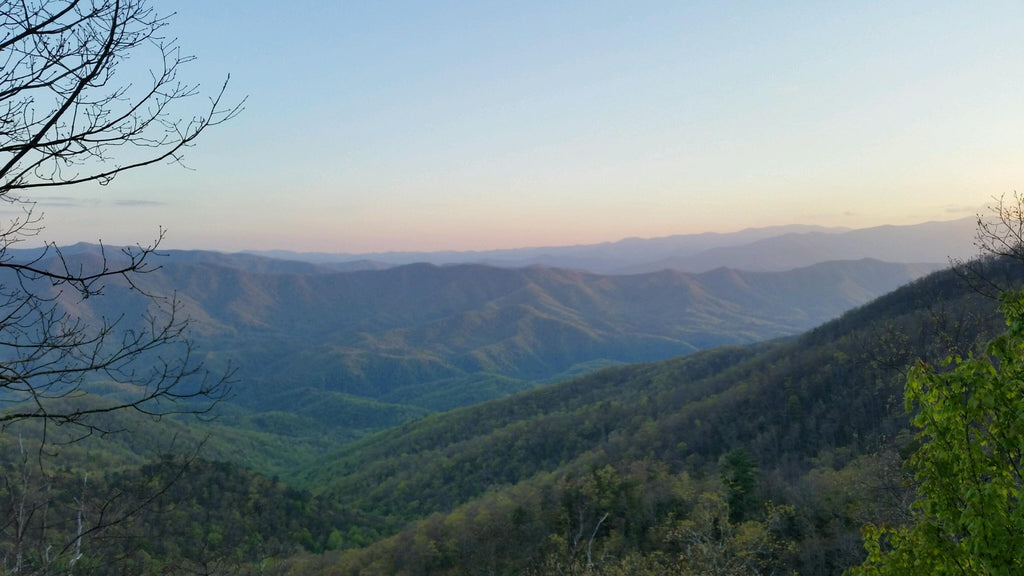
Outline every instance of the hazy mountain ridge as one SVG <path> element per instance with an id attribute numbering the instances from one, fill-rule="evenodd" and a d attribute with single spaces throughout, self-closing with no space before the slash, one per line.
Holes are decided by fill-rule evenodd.
<path id="1" fill-rule="evenodd" d="M 874 258 L 895 262 L 934 262 L 948 264 L 950 259 L 968 259 L 974 255 L 972 242 L 976 227 L 976 218 L 968 218 L 947 222 L 932 222 L 911 226 L 883 226 L 840 233 L 824 233 L 816 231 L 804 233 L 790 233 L 760 240 L 740 246 L 715 247 L 695 255 L 675 257 L 659 261 L 652 265 L 699 272 L 721 266 L 756 271 L 780 271 L 823 261 Z"/>
<path id="2" fill-rule="evenodd" d="M 369 269 L 423 262 L 438 264 L 459 264 L 470 263 L 515 268 L 539 265 L 553 267 L 579 269 L 597 273 L 618 273 L 637 262 L 654 261 L 672 256 L 695 254 L 711 248 L 743 244 L 783 234 L 806 232 L 845 232 L 846 228 L 828 228 L 810 225 L 789 225 L 747 229 L 730 233 L 717 233 L 713 232 L 654 238 L 626 238 L 621 240 L 588 245 L 557 246 L 487 250 L 483 251 L 389 252 L 358 254 L 315 252 L 300 252 L 277 250 L 249 252 L 270 257 L 332 265 L 365 266 Z M 649 268 L 637 272 L 656 271 L 661 268 Z"/>
<path id="3" fill-rule="evenodd" d="M 798 225 L 748 229 L 731 233 L 707 233 L 644 239 L 634 238 L 588 245 L 510 249 L 484 251 L 398 252 L 360 254 L 304 253 L 285 251 L 252 252 L 272 257 L 312 262 L 326 266 L 373 269 L 419 262 L 439 264 L 470 263 L 516 268 L 537 265 L 584 270 L 602 274 L 635 274 L 671 269 L 697 273 L 723 267 L 752 271 L 781 271 L 829 261 L 871 258 L 892 262 L 948 264 L 950 259 L 967 259 L 975 255 L 972 243 L 976 225 L 976 217 L 901 226 L 881 226 L 856 230 L 805 225 Z"/>

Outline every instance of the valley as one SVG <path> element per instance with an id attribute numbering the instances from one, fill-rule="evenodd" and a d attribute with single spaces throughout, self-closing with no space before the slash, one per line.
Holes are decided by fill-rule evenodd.
<path id="1" fill-rule="evenodd" d="M 70 441 L 47 458 L 59 509 L 73 511 L 74 470 L 90 470 L 98 506 L 126 486 L 149 486 L 138 496 L 147 504 L 92 541 L 96 574 L 126 547 L 148 553 L 124 558 L 123 566 L 146 572 L 177 565 L 237 573 L 306 574 L 525 573 L 666 573 L 680 570 L 679 557 L 694 565 L 756 553 L 759 567 L 837 575 L 863 558 L 859 530 L 865 522 L 900 522 L 906 490 L 898 464 L 912 442 L 901 398 L 905 367 L 918 357 L 934 363 L 949 353 L 965 354 L 1000 330 L 996 305 L 939 264 L 889 263 L 876 260 L 830 261 L 778 272 L 717 268 L 698 274 L 674 270 L 612 276 L 550 267 L 505 268 L 478 264 L 417 264 L 344 272 L 327 265 L 244 255 L 171 251 L 131 285 L 109 282 L 102 297 L 81 301 L 61 292 L 53 297 L 86 318 L 108 317 L 146 308 L 145 294 L 173 292 L 188 315 L 195 348 L 212 369 L 234 366 L 232 393 L 202 420 L 111 414 L 102 428 L 126 431 Z M 37 445 L 40 430 L 19 423 L 3 435 L 8 470 L 18 470 L 16 443 Z M 723 529 L 718 551 L 701 560 L 689 546 L 709 535 L 701 517 Z M 987 274 L 1019 285 L 1021 272 L 1011 263 L 991 261 Z M 97 380 L 77 402 L 101 402 L 117 388 Z M 96 249 L 84 244 L 64 250 L 65 262 L 89 262 Z M 743 495 L 730 486 L 734 473 L 745 485 Z M 46 442 L 64 444 L 59 433 Z"/>

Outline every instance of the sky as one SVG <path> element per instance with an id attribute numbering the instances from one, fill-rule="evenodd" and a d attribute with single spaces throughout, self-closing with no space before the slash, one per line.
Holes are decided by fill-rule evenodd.
<path id="1" fill-rule="evenodd" d="M 269 249 L 358 253 L 400 250 L 469 250 L 577 244 L 799 223 L 856 228 L 972 217 L 998 196 L 1024 190 L 1024 2 L 1013 1 L 747 2 L 695 1 L 373 1 L 153 0 L 158 11 L 176 13 L 168 30 L 195 59 L 180 74 L 212 95 L 230 73 L 227 100 L 246 100 L 243 115 L 206 133 L 187 154 L 188 169 L 162 165 L 121 175 L 109 186 L 76 186 L 33 198 L 45 216 L 46 240 L 144 244 L 162 227 L 168 232 L 164 247 L 224 250 Z M 126 76 L 147 64 L 141 55 L 125 69 Z"/>

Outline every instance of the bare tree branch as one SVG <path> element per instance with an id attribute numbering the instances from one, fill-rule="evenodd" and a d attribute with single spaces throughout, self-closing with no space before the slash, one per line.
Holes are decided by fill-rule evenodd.
<path id="1" fill-rule="evenodd" d="M 966 261 L 960 260 L 951 260 L 952 269 L 977 292 L 991 298 L 997 298 L 1014 286 L 1014 280 L 999 272 L 1006 267 L 995 266 L 996 260 L 1010 260 L 1024 266 L 1024 195 L 1015 191 L 1010 199 L 1005 195 L 993 197 L 993 203 L 988 207 L 987 214 L 978 214 L 976 218 L 976 229 L 974 245 L 978 250 L 980 256 Z"/>
<path id="2" fill-rule="evenodd" d="M 0 0 L 0 200 L 21 208 L 23 213 L 0 224 L 0 431 L 15 422 L 38 420 L 47 425 L 75 425 L 85 434 L 111 432 L 93 417 L 125 409 L 155 416 L 185 412 L 201 414 L 228 391 L 225 376 L 211 376 L 198 359 L 188 338 L 189 322 L 177 298 L 143 292 L 134 278 L 158 268 L 152 264 L 164 235 L 162 229 L 152 243 L 110 251 L 101 243 L 98 254 L 72 258 L 51 242 L 34 252 L 13 249 L 44 229 L 31 201 L 22 195 L 34 189 L 92 183 L 107 184 L 120 173 L 164 161 L 182 163 L 183 153 L 205 130 L 237 116 L 245 101 L 224 107 L 226 80 L 198 115 L 183 113 L 181 106 L 200 94 L 198 86 L 179 81 L 179 69 L 194 58 L 182 54 L 175 41 L 164 36 L 169 17 L 157 13 L 146 0 Z M 147 295 L 152 304 L 141 318 L 114 317 L 84 318 L 77 312 L 83 300 L 101 295 L 110 281 Z M 130 392 L 115 402 L 101 405 L 73 402 L 97 381 L 112 382 Z M 129 59 L 143 57 L 153 63 L 148 82 L 139 85 L 118 75 Z"/>
<path id="3" fill-rule="evenodd" d="M 83 554 L 83 537 L 99 533 L 135 514 L 166 490 L 166 485 L 141 498 L 116 494 L 88 510 L 85 481 L 73 504 L 75 523 L 62 545 L 48 516 L 51 476 L 42 469 L 47 447 L 120 431 L 116 413 L 133 412 L 156 418 L 177 414 L 205 414 L 228 393 L 232 369 L 213 375 L 203 364 L 189 337 L 190 322 L 177 295 L 163 295 L 140 288 L 139 276 L 160 268 L 153 263 L 165 234 L 161 229 L 152 242 L 113 250 L 101 244 L 95 251 L 77 255 L 48 242 L 35 251 L 19 246 L 44 230 L 29 193 L 37 189 L 110 182 L 120 173 L 162 162 L 182 164 L 185 152 L 203 132 L 240 114 L 245 101 L 225 105 L 227 80 L 196 109 L 200 86 L 180 81 L 179 73 L 194 57 L 182 54 L 175 39 L 165 36 L 169 16 L 158 14 L 147 0 L 0 0 L 0 200 L 21 211 L 0 222 L 0 434 L 14 426 L 36 425 L 38 474 L 30 477 L 27 453 L 20 442 L 21 462 L 10 471 L 0 470 L 0 494 L 6 494 L 0 514 L 0 554 L 7 569 L 11 560 L 17 573 L 60 566 L 67 574 Z M 141 293 L 146 303 L 140 314 L 118 311 L 118 306 L 92 307 L 109 287 Z M 128 63 L 150 62 L 150 71 L 139 82 L 123 77 Z M 27 565 L 29 528 L 35 530 L 34 569 Z M 93 394 L 102 385 L 117 393 Z M 63 427 L 62 434 L 50 435 L 54 427 Z"/>

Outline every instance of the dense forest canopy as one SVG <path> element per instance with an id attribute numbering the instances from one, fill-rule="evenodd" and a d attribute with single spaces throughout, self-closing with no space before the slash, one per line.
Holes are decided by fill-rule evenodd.
<path id="1" fill-rule="evenodd" d="M 257 420 L 240 412 L 202 426 L 211 434 L 200 454 L 145 462 L 169 450 L 168 437 L 201 440 L 202 425 L 178 429 L 174 421 L 123 424 L 153 435 L 133 435 L 135 444 L 96 438 L 64 448 L 60 457 L 68 466 L 48 475 L 53 536 L 68 536 L 54 527 L 72 525 L 82 494 L 103 503 L 124 490 L 119 483 L 149 478 L 149 492 L 134 492 L 131 501 L 147 503 L 129 514 L 132 521 L 82 539 L 93 567 L 114 566 L 146 572 L 201 569 L 243 573 L 665 573 L 704 573 L 712 564 L 736 574 L 792 570 L 807 574 L 839 574 L 865 558 L 860 529 L 867 524 L 899 526 L 909 522 L 914 489 L 900 462 L 917 447 L 902 399 L 907 368 L 918 358 L 937 366 L 949 355 L 967 356 L 1002 329 L 997 304 L 948 270 L 922 279 L 792 340 L 720 348 L 662 362 L 614 367 L 503 399 L 427 416 L 331 449 L 307 425 L 284 414 Z M 287 485 L 229 464 L 205 461 L 203 454 L 229 459 L 248 449 L 255 459 L 291 459 Z M 1019 285 L 1021 267 L 1013 261 L 989 259 L 983 263 L 988 278 Z M 19 454 L 14 436 L 4 436 L 8 454 Z M 285 528 L 265 531 L 264 514 L 284 514 L 265 521 Z M 13 502 L 20 494 L 11 483 L 4 497 Z M 78 470 L 91 470 L 84 492 Z M 21 441 L 32 450 L 28 432 Z"/>
<path id="2" fill-rule="evenodd" d="M 1024 346 L 1024 201 L 998 201 L 993 219 L 978 219 L 978 244 L 988 255 L 921 278 L 934 264 L 806 260 L 818 252 L 857 254 L 868 237 L 889 247 L 905 231 L 765 237 L 755 246 L 720 245 L 687 254 L 670 251 L 639 265 L 645 273 L 608 275 L 552 267 L 439 266 L 422 263 L 345 271 L 307 263 L 196 253 L 156 266 L 163 230 L 147 245 L 20 246 L 45 231 L 33 198 L 71 186 L 110 183 L 121 174 L 162 162 L 176 163 L 205 131 L 237 116 L 243 104 L 224 104 L 225 83 L 192 112 L 199 87 L 178 78 L 190 58 L 167 33 L 168 19 L 144 0 L 0 0 L 0 199 L 9 209 L 0 228 L 0 574 L 722 574 L 982 574 L 1019 572 L 1024 566 L 1024 512 L 1021 508 Z M 561 252 L 576 263 L 591 261 L 592 249 Z M 750 269 L 722 268 L 724 255 Z M 150 71 L 134 79 L 123 76 L 137 65 Z M 239 355 L 250 367 L 235 373 Z"/>

